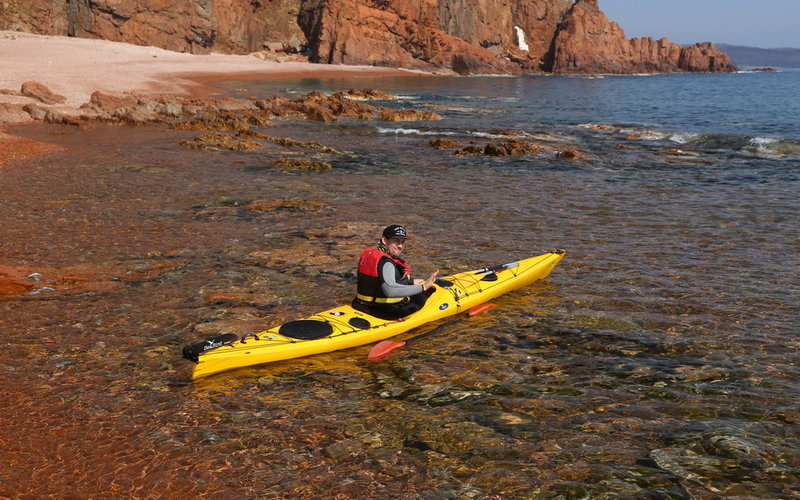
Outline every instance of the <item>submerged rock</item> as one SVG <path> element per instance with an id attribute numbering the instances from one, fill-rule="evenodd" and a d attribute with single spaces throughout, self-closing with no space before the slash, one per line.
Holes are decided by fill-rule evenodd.
<path id="1" fill-rule="evenodd" d="M 436 422 L 419 422 L 412 425 L 405 441 L 406 446 L 423 450 L 430 450 L 450 456 L 478 456 L 496 461 L 513 460 L 518 459 L 522 451 L 511 443 L 507 442 L 506 438 L 487 427 L 482 426 L 476 423 L 468 422 L 451 422 L 443 424 Z"/>
<path id="2" fill-rule="evenodd" d="M 719 492 L 710 484 L 711 480 L 723 476 L 723 470 L 727 469 L 727 465 L 717 458 L 700 455 L 690 450 L 672 448 L 651 450 L 649 457 L 657 467 L 666 471 L 684 481 L 695 484 L 702 485 L 712 491 Z"/>
<path id="3" fill-rule="evenodd" d="M 275 165 L 285 170 L 293 170 L 317 172 L 334 168 L 330 163 L 321 161 L 281 158 L 276 160 Z"/>
<path id="4" fill-rule="evenodd" d="M 436 149 L 449 149 L 460 148 L 464 145 L 462 142 L 454 139 L 444 138 L 436 138 L 428 142 L 430 146 Z"/>
<path id="5" fill-rule="evenodd" d="M 454 155 L 459 156 L 475 155 L 479 155 L 484 154 L 484 148 L 477 146 L 468 146 L 464 148 L 456 151 L 455 150 Z"/>
<path id="6" fill-rule="evenodd" d="M 250 130 L 239 132 L 239 136 L 244 137 L 263 139 L 263 140 L 286 147 L 293 147 L 298 148 L 320 150 L 325 153 L 332 154 L 342 154 L 342 153 L 333 148 L 328 147 L 316 142 L 310 141 L 304 142 L 289 138 L 282 138 L 274 137 Z"/>
<path id="7" fill-rule="evenodd" d="M 577 151 L 578 150 L 569 149 L 567 150 L 559 151 L 556 155 L 557 158 L 562 159 L 574 160 L 581 159 L 585 159 L 585 155 Z"/>
<path id="8" fill-rule="evenodd" d="M 715 434 L 704 439 L 702 442 L 703 447 L 711 453 L 720 456 L 733 459 L 741 463 L 745 463 L 752 466 L 767 464 L 768 451 L 766 445 L 757 442 L 749 438 L 724 434 Z"/>
<path id="9" fill-rule="evenodd" d="M 270 200 L 256 201 L 248 204 L 242 207 L 243 209 L 257 211 L 276 211 L 299 212 L 317 212 L 331 209 L 331 206 L 325 203 L 317 201 L 297 199 L 289 200 Z"/>
<path id="10" fill-rule="evenodd" d="M 490 156 L 518 156 L 535 154 L 539 154 L 540 150 L 537 146 L 527 141 L 519 139 L 513 139 L 496 143 L 489 143 L 484 149 L 484 154 Z"/>
<path id="11" fill-rule="evenodd" d="M 189 148 L 215 152 L 216 151 L 253 151 L 264 146 L 260 142 L 251 140 L 240 140 L 236 135 L 221 133 L 212 133 L 210 134 L 202 134 L 191 140 L 179 140 L 178 144 Z"/>
<path id="12" fill-rule="evenodd" d="M 396 98 L 395 96 L 376 89 L 368 88 L 362 89 L 351 89 L 345 92 L 334 94 L 335 96 L 339 95 L 347 99 L 373 101 L 371 100 L 391 100 Z"/>
<path id="13" fill-rule="evenodd" d="M 701 155 L 700 153 L 688 151 L 685 151 L 678 148 L 672 148 L 667 151 L 668 154 L 675 156 L 698 157 L 702 156 Z"/>
<path id="14" fill-rule="evenodd" d="M 440 120 L 442 116 L 430 111 L 423 111 L 412 109 L 398 109 L 382 108 L 378 119 L 382 121 L 390 121 L 394 122 L 405 121 L 425 121 Z"/>
<path id="15" fill-rule="evenodd" d="M 544 151 L 552 151 L 552 147 L 535 144 L 525 139 L 513 138 L 494 143 L 489 143 L 484 147 L 473 145 L 468 146 L 454 152 L 456 156 L 475 155 L 498 156 L 517 156 L 536 155 L 540 154 Z"/>

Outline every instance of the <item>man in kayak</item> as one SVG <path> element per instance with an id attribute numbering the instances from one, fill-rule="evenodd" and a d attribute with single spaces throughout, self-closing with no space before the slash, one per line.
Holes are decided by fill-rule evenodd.
<path id="1" fill-rule="evenodd" d="M 402 225 L 393 224 L 385 228 L 377 248 L 368 248 L 363 251 L 359 260 L 357 274 L 357 295 L 352 304 L 354 309 L 384 319 L 393 320 L 405 317 L 421 309 L 428 297 L 428 292 L 439 273 L 438 269 L 425 280 L 411 278 L 411 268 L 400 256 L 403 251 L 407 233 Z"/>

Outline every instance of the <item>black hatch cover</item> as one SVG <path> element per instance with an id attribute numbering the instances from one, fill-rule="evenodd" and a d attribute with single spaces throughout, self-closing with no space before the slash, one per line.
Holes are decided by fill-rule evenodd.
<path id="1" fill-rule="evenodd" d="M 322 338 L 330 335 L 333 331 L 333 327 L 328 323 L 324 321 L 314 320 L 297 320 L 283 324 L 279 329 L 279 333 L 284 336 L 297 339 L 308 340 L 312 340 Z"/>

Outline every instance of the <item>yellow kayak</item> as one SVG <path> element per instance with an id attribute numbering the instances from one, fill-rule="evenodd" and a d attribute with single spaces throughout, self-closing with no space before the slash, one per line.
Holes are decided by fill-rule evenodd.
<path id="1" fill-rule="evenodd" d="M 226 334 L 183 348 L 184 357 L 194 362 L 192 379 L 197 379 L 229 370 L 356 347 L 390 338 L 430 322 L 466 311 L 506 293 L 548 276 L 564 255 L 563 249 L 507 264 L 458 273 L 439 279 L 422 309 L 401 320 L 385 320 L 374 317 L 346 305 L 318 313 L 299 320 L 289 322 L 265 331 L 238 339 L 232 334 Z"/>

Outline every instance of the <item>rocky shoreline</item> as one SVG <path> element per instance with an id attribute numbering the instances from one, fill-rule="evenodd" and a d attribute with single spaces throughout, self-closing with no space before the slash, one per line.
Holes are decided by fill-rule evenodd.
<path id="1" fill-rule="evenodd" d="M 249 120 L 251 125 L 267 122 L 271 116 L 304 116 L 310 120 L 331 121 L 341 116 L 396 121 L 431 119 L 436 113 L 365 106 L 350 98 L 309 96 L 295 102 L 275 100 L 270 102 L 209 96 L 222 93 L 209 84 L 221 80 L 275 79 L 313 77 L 445 74 L 488 72 L 619 73 L 735 70 L 726 55 L 707 43 L 683 48 L 666 40 L 637 39 L 627 40 L 619 26 L 608 21 L 594 0 L 579 0 L 567 10 L 564 5 L 538 5 L 540 24 L 519 21 L 530 29 L 553 31 L 554 39 L 518 39 L 516 47 L 505 39 L 498 41 L 493 51 L 445 34 L 428 33 L 442 44 L 437 55 L 421 46 L 419 58 L 401 54 L 387 45 L 380 61 L 372 59 L 364 50 L 376 50 L 367 27 L 372 11 L 338 19 L 334 25 L 322 18 L 317 20 L 327 27 L 318 34 L 317 53 L 334 32 L 343 30 L 364 35 L 360 43 L 349 43 L 345 53 L 332 45 L 327 48 L 343 57 L 301 56 L 295 32 L 290 44 L 267 43 L 256 52 L 241 56 L 243 48 L 235 44 L 219 48 L 234 54 L 209 53 L 215 46 L 189 51 L 196 53 L 174 52 L 160 47 L 172 47 L 168 39 L 149 40 L 159 47 L 138 45 L 148 41 L 138 38 L 128 40 L 123 33 L 102 40 L 27 33 L 18 31 L 0 31 L 0 145 L 0 165 L 52 151 L 56 147 L 10 135 L 3 124 L 39 121 L 85 126 L 87 122 L 98 121 L 138 124 L 184 121 L 217 122 Z M 25 12 L 5 11 L 19 18 L 13 26 L 0 22 L 0 26 L 56 34 L 59 30 L 23 20 Z M 321 12 L 328 13 L 334 6 L 326 6 Z M 189 50 L 176 45 L 175 50 Z"/>
<path id="2" fill-rule="evenodd" d="M 85 126 L 95 121 L 135 124 L 193 120 L 207 121 L 240 114 L 260 115 L 265 122 L 271 112 L 300 116 L 311 108 L 305 104 L 277 111 L 278 103 L 269 104 L 269 109 L 259 109 L 253 100 L 210 96 L 223 93 L 208 83 L 225 79 L 260 80 L 309 77 L 319 78 L 424 74 L 405 70 L 356 66 L 330 66 L 297 61 L 281 62 L 251 55 L 247 56 L 217 54 L 195 55 L 102 40 L 91 40 L 0 31 L 0 59 L 3 63 L 0 82 L 0 166 L 58 150 L 56 146 L 20 137 L 9 132 L 7 125 L 40 121 Z M 356 109 L 354 104 L 329 113 L 314 111 L 312 119 L 330 119 L 334 114 Z"/>
<path id="3" fill-rule="evenodd" d="M 374 89 L 353 89 L 328 95 L 317 91 L 295 99 L 277 96 L 266 99 L 231 97 L 207 84 L 222 79 L 247 79 L 294 78 L 302 75 L 319 77 L 424 74 L 398 70 L 344 66 L 334 67 L 304 63 L 283 64 L 238 56 L 214 55 L 212 61 L 203 56 L 173 53 L 159 49 L 110 42 L 0 33 L 0 55 L 13 54 L 14 71 L 5 73 L 0 81 L 0 165 L 60 150 L 62 147 L 36 141 L 10 134 L 2 125 L 41 122 L 88 128 L 100 123 L 136 126 L 165 124 L 174 129 L 206 131 L 228 131 L 232 133 L 200 133 L 195 139 L 184 141 L 185 147 L 211 151 L 228 150 L 254 150 L 269 142 L 288 147 L 326 149 L 321 145 L 311 146 L 286 138 L 277 138 L 255 131 L 254 127 L 268 127 L 272 120 L 291 118 L 331 123 L 342 118 L 396 122 L 439 120 L 440 115 L 428 109 L 408 109 L 386 106 L 395 97 Z M 545 154 L 567 159 L 580 159 L 584 156 L 576 151 L 561 151 L 500 131 L 497 135 L 505 138 L 496 144 L 445 144 L 433 141 L 430 146 L 439 149 L 452 149 L 455 155 L 484 154 L 490 156 Z M 101 78 L 91 79 L 92 65 L 110 52 L 117 62 L 128 62 L 125 67 L 138 65 L 139 72 L 127 82 L 116 80 L 120 75 L 107 70 Z M 280 168 L 328 169 L 328 162 L 285 159 Z M 66 61 L 53 61 L 46 51 L 63 47 L 74 49 Z M 199 68 L 211 62 L 216 71 L 197 72 Z M 49 82 L 25 79 L 29 74 Z M 142 58 L 151 58 L 143 65 Z"/>

